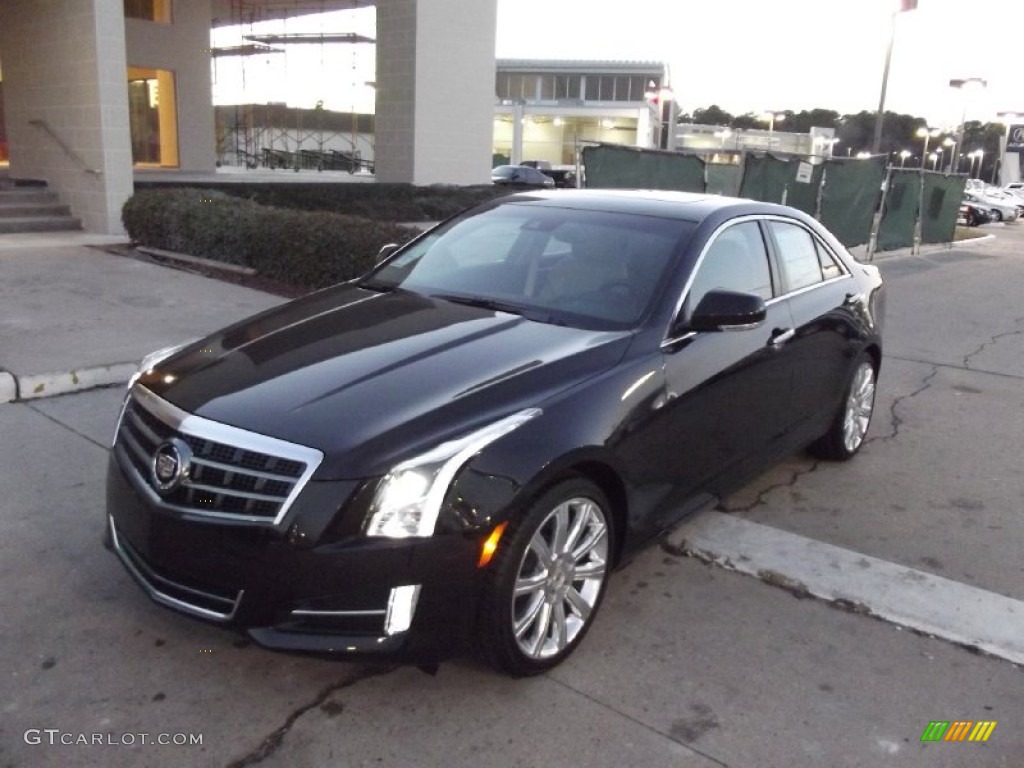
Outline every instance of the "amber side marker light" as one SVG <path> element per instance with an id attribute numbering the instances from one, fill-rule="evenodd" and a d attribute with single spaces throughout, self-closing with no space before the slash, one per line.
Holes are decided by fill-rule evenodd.
<path id="1" fill-rule="evenodd" d="M 498 543 L 508 523 L 504 522 L 494 528 L 494 529 L 484 542 L 481 550 L 481 554 L 478 563 L 478 568 L 483 568 L 490 562 L 497 548 Z"/>

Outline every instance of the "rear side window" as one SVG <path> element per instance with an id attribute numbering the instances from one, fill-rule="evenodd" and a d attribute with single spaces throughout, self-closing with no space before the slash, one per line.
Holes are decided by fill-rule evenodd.
<path id="1" fill-rule="evenodd" d="M 800 226 L 772 220 L 769 224 L 777 247 L 778 261 L 786 291 L 790 292 L 823 282 L 823 266 L 819 256 L 819 251 L 810 233 Z"/>
<path id="2" fill-rule="evenodd" d="M 692 311 L 708 291 L 717 289 L 755 294 L 766 300 L 771 299 L 773 294 L 770 269 L 764 242 L 757 222 L 747 222 L 732 226 L 722 231 L 711 244 L 700 265 L 690 289 L 688 305 Z"/>

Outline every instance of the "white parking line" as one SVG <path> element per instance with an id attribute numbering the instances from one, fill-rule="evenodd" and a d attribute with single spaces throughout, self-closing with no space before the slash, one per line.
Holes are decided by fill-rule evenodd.
<path id="1" fill-rule="evenodd" d="M 975 648 L 1018 664 L 1024 664 L 1024 602 L 965 584 L 719 512 L 706 511 L 685 522 L 670 538 L 682 549 L 701 558 L 791 590 L 835 602 L 903 626 Z"/>

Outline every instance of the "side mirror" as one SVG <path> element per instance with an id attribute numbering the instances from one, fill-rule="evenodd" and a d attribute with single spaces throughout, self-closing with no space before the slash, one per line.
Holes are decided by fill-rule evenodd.
<path id="1" fill-rule="evenodd" d="M 764 300 L 759 296 L 753 294 L 721 290 L 712 290 L 705 295 L 693 312 L 688 324 L 689 329 L 697 331 L 733 330 L 749 329 L 759 325 L 766 319 L 766 308 Z"/>
<path id="2" fill-rule="evenodd" d="M 377 262 L 378 264 L 383 261 L 392 254 L 399 249 L 400 245 L 395 243 L 388 243 L 381 247 L 377 255 Z"/>

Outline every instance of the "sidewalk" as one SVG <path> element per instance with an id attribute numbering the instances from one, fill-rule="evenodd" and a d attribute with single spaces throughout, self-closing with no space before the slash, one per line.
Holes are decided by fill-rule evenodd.
<path id="1" fill-rule="evenodd" d="M 125 243 L 127 239 L 73 232 L 0 236 L 0 403 L 55 395 L 127 381 L 140 359 L 151 351 L 194 338 L 284 301 L 281 297 L 185 272 L 107 253 L 90 245 Z"/>

